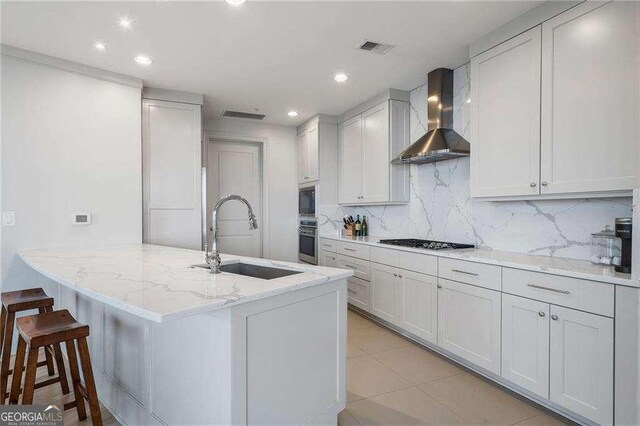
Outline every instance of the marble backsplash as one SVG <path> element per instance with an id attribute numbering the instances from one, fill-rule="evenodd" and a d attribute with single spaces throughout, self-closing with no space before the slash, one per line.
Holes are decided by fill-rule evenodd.
<path id="1" fill-rule="evenodd" d="M 343 207 L 336 205 L 320 205 L 318 215 L 320 235 L 334 234 L 342 229 L 342 217 L 347 214 L 367 216 L 370 236 L 432 239 L 474 244 L 479 247 L 525 253 L 580 259 L 589 259 L 591 234 L 613 224 L 616 217 L 631 216 L 632 197 L 593 199 L 488 202 L 472 200 L 470 196 L 469 167 L 469 157 L 430 164 L 410 166 L 411 195 L 410 204 L 393 206 Z M 468 64 L 454 70 L 454 129 L 470 141 L 470 107 L 469 68 Z M 411 91 L 411 140 L 415 141 L 427 131 L 426 122 L 427 88 L 426 84 Z"/>

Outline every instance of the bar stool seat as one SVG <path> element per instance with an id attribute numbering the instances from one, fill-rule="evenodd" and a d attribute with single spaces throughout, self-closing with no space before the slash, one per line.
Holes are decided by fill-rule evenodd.
<path id="1" fill-rule="evenodd" d="M 84 399 L 88 400 L 93 425 L 102 425 L 101 413 L 86 339 L 90 333 L 89 326 L 78 322 L 67 310 L 59 310 L 21 317 L 16 320 L 19 337 L 15 368 L 10 397 L 10 403 L 17 403 L 20 392 L 21 374 L 18 373 L 18 366 L 24 365 L 25 355 L 28 351 L 27 363 L 21 404 L 26 405 L 32 404 L 34 389 L 38 387 L 35 381 L 38 352 L 40 347 L 65 343 L 66 346 L 75 399 L 71 402 L 64 404 L 64 411 L 76 407 L 80 421 L 87 418 Z M 84 384 L 81 382 L 76 351 L 76 344 L 84 379 Z"/>
<path id="2" fill-rule="evenodd" d="M 13 371 L 9 368 L 16 313 L 31 310 L 37 310 L 41 313 L 53 311 L 54 299 L 46 294 L 42 288 L 33 288 L 8 292 L 3 292 L 0 296 L 2 307 L 0 322 L 0 346 L 2 353 L 0 363 L 0 405 L 4 405 L 7 395 L 8 378 Z M 63 394 L 69 394 L 66 372 L 59 343 L 51 346 L 44 345 L 45 361 L 37 362 L 37 367 L 46 366 L 50 377 L 55 374 L 54 365 L 54 359 L 58 369 L 58 376 L 40 383 L 35 387 L 41 387 L 53 383 L 60 382 Z"/>

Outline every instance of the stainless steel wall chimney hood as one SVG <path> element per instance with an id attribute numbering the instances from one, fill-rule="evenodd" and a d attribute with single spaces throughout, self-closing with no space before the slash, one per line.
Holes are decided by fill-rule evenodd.
<path id="1" fill-rule="evenodd" d="M 470 152 L 470 144 L 463 137 L 453 130 L 453 70 L 440 68 L 429 72 L 428 77 L 428 96 L 427 100 L 428 132 L 407 148 L 391 161 L 392 164 L 422 164 L 469 156 Z"/>

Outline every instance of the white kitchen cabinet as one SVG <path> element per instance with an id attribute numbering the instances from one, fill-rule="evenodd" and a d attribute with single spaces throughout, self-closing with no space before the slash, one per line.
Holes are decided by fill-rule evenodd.
<path id="1" fill-rule="evenodd" d="M 387 100 L 343 122 L 339 127 L 339 203 L 350 205 L 407 203 L 409 199 L 409 180 L 408 167 L 404 165 L 397 166 L 389 164 L 391 160 L 409 145 L 409 102 Z"/>
<path id="2" fill-rule="evenodd" d="M 515 296 L 502 294 L 502 377 L 544 398 L 549 398 L 549 336 L 550 306 L 546 303 Z"/>
<path id="3" fill-rule="evenodd" d="M 613 319 L 552 305 L 550 312 L 551 316 L 550 327 L 550 397 L 552 401 L 600 424 L 611 424 L 613 420 L 613 373 L 614 365 L 613 342 L 614 336 Z"/>
<path id="4" fill-rule="evenodd" d="M 142 104 L 143 204 L 143 242 L 147 243 L 200 250 L 202 246 L 201 211 L 201 181 L 201 105 L 145 99 Z"/>
<path id="5" fill-rule="evenodd" d="M 318 180 L 318 162 L 319 160 L 318 155 L 319 151 L 318 146 L 318 126 L 316 125 L 303 130 L 298 136 L 298 145 L 299 153 L 298 158 L 299 184 L 302 184 Z"/>
<path id="6" fill-rule="evenodd" d="M 370 300 L 370 312 L 375 315 L 391 323 L 396 323 L 397 317 L 397 308 L 396 299 L 398 280 L 398 272 L 397 268 L 375 263 L 371 263 Z"/>
<path id="7" fill-rule="evenodd" d="M 471 59 L 471 110 L 472 118 L 471 171 L 472 195 L 476 197 L 493 196 L 538 195 L 539 191 L 540 115 L 540 97 L 541 29 L 539 25 Z"/>
<path id="8" fill-rule="evenodd" d="M 543 194 L 576 193 L 598 191 L 630 190 L 638 185 L 638 142 L 640 135 L 638 120 L 640 113 L 640 51 L 638 45 L 640 38 L 640 2 L 585 2 L 543 23 L 542 28 L 542 96 L 541 189 Z"/>
<path id="9" fill-rule="evenodd" d="M 369 311 L 369 289 L 370 283 L 354 276 L 348 278 L 347 295 L 347 302 L 367 312 Z"/>
<path id="10" fill-rule="evenodd" d="M 437 292 L 437 278 L 429 275 L 398 269 L 397 304 L 397 325 L 403 329 L 412 333 L 432 343 L 437 344 L 437 305 L 438 301 Z"/>
<path id="11" fill-rule="evenodd" d="M 490 290 L 439 278 L 438 283 L 438 345 L 444 349 L 496 374 L 500 374 L 501 328 L 501 292 Z"/>
<path id="12" fill-rule="evenodd" d="M 339 267 L 336 253 L 325 250 L 320 250 L 319 265 L 322 266 L 328 267 L 337 268 Z"/>

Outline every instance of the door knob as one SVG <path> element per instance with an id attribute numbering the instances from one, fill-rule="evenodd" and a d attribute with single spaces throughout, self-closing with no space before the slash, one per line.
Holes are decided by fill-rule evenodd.
<path id="1" fill-rule="evenodd" d="M 541 185 L 546 187 L 548 184 L 548 182 L 544 181 L 541 183 Z"/>
<path id="2" fill-rule="evenodd" d="M 530 185 L 531 188 L 536 187 L 536 183 L 535 182 L 531 182 Z"/>
<path id="3" fill-rule="evenodd" d="M 555 315 L 551 315 L 551 319 L 555 321 L 556 320 L 558 320 L 558 316 L 554 314 Z"/>
<path id="4" fill-rule="evenodd" d="M 442 289 L 442 285 L 438 284 L 437 287 L 438 289 Z"/>
<path id="5" fill-rule="evenodd" d="M 537 314 L 541 317 L 545 317 L 545 313 L 542 311 L 541 311 Z"/>

